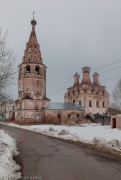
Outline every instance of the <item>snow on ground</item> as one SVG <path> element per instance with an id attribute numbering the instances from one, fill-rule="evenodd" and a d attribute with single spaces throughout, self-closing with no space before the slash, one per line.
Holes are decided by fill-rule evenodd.
<path id="1" fill-rule="evenodd" d="M 20 169 L 20 166 L 16 164 L 16 163 L 13 159 L 14 155 L 18 155 L 17 149 L 16 147 L 16 143 L 14 139 L 12 138 L 6 133 L 2 130 L 0 128 L 0 180 L 11 180 L 16 179 L 16 180 L 20 178 L 21 177 L 21 173 L 17 171 L 21 170 Z"/>
<path id="2" fill-rule="evenodd" d="M 111 127 L 109 126 L 102 126 L 99 124 L 84 124 L 80 126 L 74 126 L 56 125 L 40 125 L 22 126 L 14 124 L 9 124 L 9 126 L 12 126 L 16 127 L 33 131 L 38 132 L 42 134 L 50 136 L 68 140 L 77 141 L 85 143 L 93 144 L 96 146 L 100 147 L 104 147 L 121 151 L 121 130 L 119 129 L 111 129 Z"/>

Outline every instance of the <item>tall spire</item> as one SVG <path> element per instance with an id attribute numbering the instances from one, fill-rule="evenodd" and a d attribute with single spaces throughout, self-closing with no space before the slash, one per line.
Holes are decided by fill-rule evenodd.
<path id="1" fill-rule="evenodd" d="M 37 39 L 35 29 L 35 27 L 37 23 L 34 17 L 35 11 L 33 13 L 33 18 L 31 22 L 32 28 L 32 29 L 29 40 L 30 41 L 37 43 Z"/>
<path id="2" fill-rule="evenodd" d="M 35 12 L 33 12 L 33 18 L 31 22 L 32 28 L 29 39 L 26 45 L 25 53 L 23 59 L 24 62 L 29 62 L 27 63 L 31 62 L 42 63 L 42 59 L 41 54 L 40 47 L 38 43 L 36 34 L 35 27 L 37 23 L 34 17 Z"/>

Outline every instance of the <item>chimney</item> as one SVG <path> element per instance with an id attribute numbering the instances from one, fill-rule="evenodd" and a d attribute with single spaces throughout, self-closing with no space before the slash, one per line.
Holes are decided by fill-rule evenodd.
<path id="1" fill-rule="evenodd" d="M 82 68 L 83 74 L 82 84 L 83 83 L 91 83 L 90 76 L 90 67 L 84 67 Z"/>
<path id="2" fill-rule="evenodd" d="M 73 86 L 79 85 L 80 76 L 77 72 L 74 76 L 74 85 Z"/>
<path id="3" fill-rule="evenodd" d="M 99 82 L 99 75 L 96 71 L 93 76 L 93 84 L 97 84 L 98 86 Z"/>

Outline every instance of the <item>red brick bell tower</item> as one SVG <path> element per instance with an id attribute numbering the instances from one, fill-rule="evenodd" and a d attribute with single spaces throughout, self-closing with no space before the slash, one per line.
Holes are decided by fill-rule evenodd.
<path id="1" fill-rule="evenodd" d="M 16 122 L 24 124 L 39 122 L 41 122 L 43 114 L 43 106 L 50 102 L 48 98 L 46 98 L 46 67 L 43 63 L 42 57 L 41 55 L 40 46 L 38 43 L 36 34 L 35 29 L 35 27 L 37 23 L 33 16 L 33 20 L 31 21 L 32 29 L 29 39 L 26 45 L 26 49 L 25 49 L 23 58 L 22 63 L 18 66 L 19 70 L 18 85 L 18 99 L 16 103 Z"/>

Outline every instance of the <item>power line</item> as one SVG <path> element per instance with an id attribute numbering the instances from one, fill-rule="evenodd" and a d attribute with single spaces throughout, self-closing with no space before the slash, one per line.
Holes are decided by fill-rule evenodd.
<path id="1" fill-rule="evenodd" d="M 94 68 L 92 70 L 93 72 L 96 68 L 96 70 L 100 69 L 105 68 L 106 65 L 107 67 L 115 64 L 121 63 L 121 60 L 117 60 L 115 61 L 111 62 L 113 63 L 108 63 Z"/>
<path id="2" fill-rule="evenodd" d="M 105 79 L 101 80 L 102 81 L 100 82 L 105 81 L 117 78 L 121 77 L 121 75 L 117 76 Z"/>
<path id="3" fill-rule="evenodd" d="M 118 67 L 110 69 L 100 72 L 102 74 L 113 70 L 121 68 L 121 66 Z"/>
<path id="4" fill-rule="evenodd" d="M 102 74 L 109 72 L 113 70 L 120 69 L 121 67 L 120 65 L 119 67 L 117 67 L 110 69 L 100 72 Z M 55 86 L 59 84 L 64 84 L 68 82 L 66 78 L 63 82 L 66 82 L 64 83 L 63 83 L 59 81 L 58 81 L 53 85 Z M 52 86 L 52 84 L 48 85 L 51 86 Z"/>
<path id="5" fill-rule="evenodd" d="M 48 94 L 51 93 L 60 92 L 67 89 L 68 88 L 64 88 L 64 89 L 57 90 L 49 92 L 47 92 Z"/>
<path id="6" fill-rule="evenodd" d="M 109 63 L 99 66 L 98 66 L 92 69 L 92 71 L 97 71 L 95 70 L 103 69 L 110 66 L 120 63 L 121 63 L 121 60 L 118 60 L 111 63 Z M 61 81 L 65 81 L 65 80 L 73 78 L 71 77 L 73 76 L 68 76 L 65 78 L 54 81 L 50 82 L 47 83 L 49 84 L 53 84 L 57 82 L 57 83 Z M 108 69 L 108 71 L 109 71 L 109 70 Z M 105 72 L 106 72 L 106 71 L 105 70 Z"/>
<path id="7" fill-rule="evenodd" d="M 68 79 L 72 78 L 72 76 L 67 76 L 69 77 L 65 78 L 51 82 L 48 82 L 48 84 L 52 84 L 57 82 L 57 83 L 61 81 L 64 81 Z"/>
<path id="8" fill-rule="evenodd" d="M 121 77 L 121 75 L 117 76 L 116 76 L 109 78 L 101 80 L 100 82 L 106 81 L 114 79 Z M 64 90 L 67 90 L 67 88 L 65 88 L 63 89 L 57 90 L 48 92 L 48 94 L 51 93 L 60 92 Z"/>

